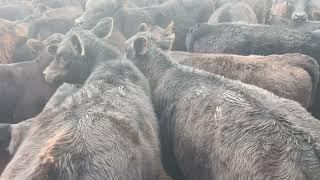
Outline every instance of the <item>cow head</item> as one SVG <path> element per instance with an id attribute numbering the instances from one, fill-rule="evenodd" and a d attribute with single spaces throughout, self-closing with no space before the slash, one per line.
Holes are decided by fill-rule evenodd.
<path id="1" fill-rule="evenodd" d="M 124 6 L 127 2 L 126 0 L 88 0 L 85 6 L 84 13 L 80 17 L 75 20 L 75 24 L 85 29 L 89 29 L 93 27 L 101 19 L 105 17 L 111 17 L 118 10 Z"/>
<path id="2" fill-rule="evenodd" d="M 94 58 L 97 54 L 96 52 L 101 48 L 97 42 L 106 37 L 110 37 L 113 27 L 113 18 L 105 18 L 100 20 L 98 24 L 90 30 L 83 30 L 79 28 L 72 29 L 65 39 L 58 45 L 55 44 L 48 47 L 47 49 L 49 53 L 55 56 L 55 60 L 48 66 L 44 72 L 46 80 L 50 83 L 56 82 L 62 83 L 64 82 L 74 84 L 82 84 L 89 76 L 94 65 Z"/>
<path id="3" fill-rule="evenodd" d="M 171 50 L 172 48 L 175 37 L 175 35 L 173 32 L 172 33 L 174 24 L 172 23 L 167 26 L 167 28 L 163 29 L 157 26 L 153 26 L 149 27 L 144 23 L 142 23 L 139 27 L 138 32 L 137 34 L 126 41 L 126 50 L 127 56 L 129 59 L 133 59 L 138 54 L 142 55 L 146 53 L 147 46 L 149 42 L 155 45 L 163 50 Z"/>
<path id="4" fill-rule="evenodd" d="M 55 34 L 54 34 L 48 38 L 46 40 L 42 41 L 35 39 L 29 39 L 27 42 L 28 47 L 30 48 L 36 58 L 35 57 L 34 62 L 40 65 L 41 69 L 42 70 L 50 64 L 54 57 L 45 50 L 46 46 L 52 45 L 53 44 L 57 44 L 63 40 L 61 39 L 65 36 L 64 35 L 57 33 Z"/>
<path id="5" fill-rule="evenodd" d="M 291 16 L 291 18 L 295 23 L 299 23 L 304 22 L 310 17 L 312 17 L 311 4 L 311 0 L 286 0 L 286 4 L 287 14 L 289 16 Z"/>

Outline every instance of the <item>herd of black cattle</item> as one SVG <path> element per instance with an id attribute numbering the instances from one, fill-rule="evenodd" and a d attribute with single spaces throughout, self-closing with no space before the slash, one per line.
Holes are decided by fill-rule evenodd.
<path id="1" fill-rule="evenodd" d="M 320 69 L 320 0 L 21 0 L 0 0 L 0 174 L 0 180 L 211 180 L 320 180 Z"/>

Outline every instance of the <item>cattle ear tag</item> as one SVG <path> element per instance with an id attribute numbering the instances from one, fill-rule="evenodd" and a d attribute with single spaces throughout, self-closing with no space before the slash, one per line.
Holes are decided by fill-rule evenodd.
<path id="1" fill-rule="evenodd" d="M 73 45 L 78 54 L 82 55 L 80 56 L 85 56 L 85 51 L 82 43 L 79 37 L 80 36 L 74 35 L 71 37 L 72 46 Z"/>
<path id="2" fill-rule="evenodd" d="M 142 36 L 140 37 L 139 37 L 135 40 L 133 45 L 134 49 L 134 51 L 137 53 L 135 54 L 144 55 L 146 53 L 147 49 L 147 45 L 148 39 L 146 37 Z"/>

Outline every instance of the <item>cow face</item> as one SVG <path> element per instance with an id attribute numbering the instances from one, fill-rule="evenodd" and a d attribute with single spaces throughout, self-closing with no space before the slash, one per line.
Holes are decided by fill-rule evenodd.
<path id="1" fill-rule="evenodd" d="M 167 28 L 163 29 L 157 26 L 153 26 L 149 27 L 144 23 L 140 25 L 140 26 L 137 34 L 126 41 L 126 50 L 127 56 L 129 59 L 133 59 L 136 55 L 140 54 L 141 55 L 145 54 L 146 52 L 148 41 L 155 45 L 163 50 L 171 50 L 175 38 L 175 34 L 173 32 L 172 34 L 173 27 L 173 23 L 169 24 Z"/>
<path id="2" fill-rule="evenodd" d="M 85 7 L 84 13 L 80 17 L 75 20 L 75 24 L 83 28 L 84 29 L 89 29 L 93 27 L 101 19 L 105 17 L 109 17 L 113 15 L 116 11 L 122 7 L 125 1 L 126 0 L 88 0 Z"/>
<path id="3" fill-rule="evenodd" d="M 53 59 L 53 58 L 45 49 L 46 47 L 51 45 L 53 44 L 57 44 L 61 42 L 64 36 L 64 35 L 57 33 L 56 33 L 47 38 L 46 40 L 42 41 L 35 39 L 29 39 L 27 42 L 27 44 L 29 48 L 33 53 L 35 57 L 34 60 L 34 62 L 39 64 L 42 71 L 44 68 L 46 68 Z"/>
<path id="4" fill-rule="evenodd" d="M 48 66 L 44 72 L 46 80 L 50 83 L 62 83 L 64 82 L 74 84 L 82 84 L 89 76 L 94 64 L 92 56 L 95 56 L 91 53 L 91 49 L 100 49 L 97 47 L 95 47 L 94 43 L 95 38 L 102 38 L 109 37 L 112 31 L 113 27 L 113 18 L 104 18 L 93 28 L 90 31 L 77 28 L 72 30 L 72 32 L 58 45 L 52 45 L 47 48 L 49 53 L 55 56 L 55 60 Z"/>
<path id="5" fill-rule="evenodd" d="M 286 0 L 287 10 L 288 15 L 292 17 L 291 18 L 295 23 L 299 23 L 304 22 L 310 17 L 312 16 L 311 13 L 311 0 Z"/>

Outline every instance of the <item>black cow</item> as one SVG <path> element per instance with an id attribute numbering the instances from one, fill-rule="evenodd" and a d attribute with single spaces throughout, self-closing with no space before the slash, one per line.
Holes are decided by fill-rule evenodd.
<path id="1" fill-rule="evenodd" d="M 276 15 L 281 16 L 294 21 L 296 23 L 302 23 L 309 19 L 312 20 L 313 7 L 312 0 L 275 0 L 275 1 L 272 8 L 273 14 Z"/>
<path id="2" fill-rule="evenodd" d="M 252 55 L 250 54 L 261 55 L 284 54 L 291 53 L 300 53 L 308 55 L 314 58 L 319 64 L 320 60 L 320 34 L 315 32 L 301 32 L 294 30 L 275 26 L 261 25 L 252 25 L 237 23 L 222 23 L 220 24 L 211 25 L 205 24 L 198 24 L 191 28 L 187 37 L 186 44 L 189 52 L 208 53 L 223 53 L 243 55 Z M 320 117 L 320 94 L 318 90 L 318 93 L 314 107 L 314 113 L 316 117 Z"/>
<path id="3" fill-rule="evenodd" d="M 296 102 L 278 97 L 263 89 L 221 77 L 221 76 L 189 68 L 178 64 L 158 46 L 165 50 L 170 48 L 173 42 L 174 34 L 169 34 L 159 39 L 155 39 L 149 32 L 141 32 L 127 41 L 128 45 L 133 51 L 132 55 L 134 64 L 142 71 L 149 81 L 155 109 L 160 123 L 163 158 L 164 165 L 168 168 L 175 179 L 193 180 L 197 179 L 206 180 L 218 180 L 235 179 L 239 180 L 258 179 L 288 179 L 297 180 L 318 179 L 320 175 L 320 159 L 318 155 L 320 151 L 320 122 L 314 118 L 302 107 Z"/>
<path id="4" fill-rule="evenodd" d="M 32 3 L 35 7 L 41 4 L 48 6 L 52 8 L 59 8 L 69 6 L 75 6 L 84 8 L 85 4 L 87 0 L 32 0 Z"/>
<path id="5" fill-rule="evenodd" d="M 40 41 L 32 39 L 28 41 L 28 44 L 33 51 L 39 55 L 33 61 L 10 64 L 4 64 L 0 65 L 0 92 L 1 96 L 0 105 L 1 108 L 0 113 L 0 123 L 17 123 L 29 118 L 33 117 L 40 113 L 47 102 L 53 94 L 58 86 L 58 84 L 50 84 L 46 82 L 42 72 L 50 63 L 53 59 L 53 56 L 52 56 L 44 50 L 46 44 Z"/>
<path id="6" fill-rule="evenodd" d="M 125 5 L 125 0 L 89 0 L 86 5 L 86 9 L 82 16 L 76 19 L 75 23 L 86 29 L 92 27 L 100 19 L 107 16 L 112 16 L 115 21 L 116 27 L 124 34 L 126 38 L 130 38 L 138 28 L 141 23 L 157 24 L 162 27 L 165 27 L 173 21 L 175 24 L 174 30 L 176 34 L 176 40 L 174 46 L 176 50 L 185 50 L 185 37 L 189 27 L 198 22 L 207 22 L 214 9 L 214 1 L 210 0 L 200 0 L 196 1 L 192 0 L 172 0 L 157 6 L 142 8 L 127 8 Z"/>
<path id="7" fill-rule="evenodd" d="M 114 24 L 110 17 L 102 20 L 90 31 L 85 31 L 78 28 L 73 29 L 58 46 L 54 45 L 48 47 L 48 51 L 56 55 L 54 60 L 47 68 L 44 73 L 47 80 L 56 82 L 79 83 L 83 84 L 82 88 L 69 97 L 56 108 L 51 110 L 45 111 L 35 118 L 26 137 L 3 173 L 0 179 L 40 179 L 44 180 L 55 179 L 68 179 L 87 180 L 91 179 L 140 180 L 150 180 L 159 178 L 161 167 L 157 122 L 152 107 L 148 83 L 143 75 L 130 61 L 126 60 L 116 47 L 102 42 L 101 38 L 110 36 Z"/>
<path id="8" fill-rule="evenodd" d="M 227 3 L 220 7 L 215 11 L 214 12 L 209 19 L 208 23 L 211 24 L 225 22 L 235 22 L 239 21 L 246 22 L 252 24 L 257 24 L 258 20 L 256 15 L 252 8 L 247 4 L 242 2 L 238 2 L 236 3 Z"/>

